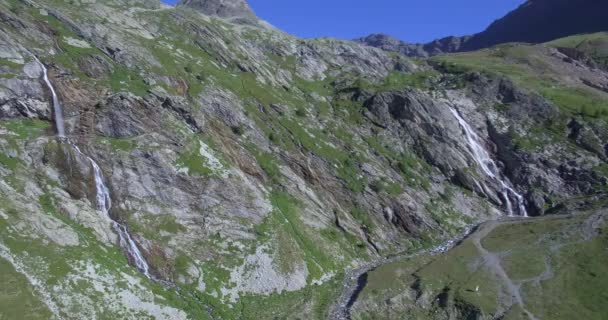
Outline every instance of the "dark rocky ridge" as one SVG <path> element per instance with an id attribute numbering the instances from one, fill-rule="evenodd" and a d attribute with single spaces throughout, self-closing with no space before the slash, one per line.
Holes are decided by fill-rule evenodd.
<path id="1" fill-rule="evenodd" d="M 485 30 L 471 36 L 442 38 L 425 44 L 414 44 L 401 41 L 387 35 L 375 34 L 354 40 L 364 44 L 381 48 L 390 51 L 398 52 L 415 57 L 426 57 L 444 53 L 472 51 L 493 46 L 498 44 L 512 42 L 540 43 L 571 35 L 604 31 L 608 31 L 608 2 L 600 0 L 581 0 L 577 1 L 563 0 L 530 0 L 502 18 L 495 21 Z"/>

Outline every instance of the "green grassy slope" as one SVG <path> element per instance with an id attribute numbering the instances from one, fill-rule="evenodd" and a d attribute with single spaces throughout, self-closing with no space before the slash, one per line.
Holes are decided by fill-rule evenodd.
<path id="1" fill-rule="evenodd" d="M 605 214 L 597 213 L 575 216 L 553 217 L 485 224 L 479 230 L 457 247 L 446 254 L 436 257 L 429 256 L 382 266 L 369 274 L 368 283 L 354 308 L 355 319 L 396 319 L 404 318 L 427 319 L 443 319 L 449 316 L 490 319 L 503 316 L 508 319 L 527 319 L 524 309 L 539 319 L 602 319 L 608 311 L 608 295 L 605 290 L 608 280 L 603 275 L 608 264 L 608 225 L 604 220 Z M 498 260 L 498 264 L 518 289 L 523 305 L 512 299 L 508 284 L 491 261 L 476 245 L 476 241 Z"/>

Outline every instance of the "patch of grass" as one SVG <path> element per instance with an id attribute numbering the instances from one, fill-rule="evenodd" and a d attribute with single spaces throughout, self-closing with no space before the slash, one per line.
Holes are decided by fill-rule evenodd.
<path id="1" fill-rule="evenodd" d="M 433 80 L 439 76 L 439 73 L 433 70 L 425 71 L 411 73 L 391 72 L 384 80 L 381 84 L 377 85 L 371 87 L 378 90 L 386 91 L 397 90 L 403 89 L 407 87 L 411 87 L 421 89 L 427 89 L 431 87 Z"/>
<path id="2" fill-rule="evenodd" d="M 30 139 L 35 138 L 41 136 L 44 132 L 50 128 L 50 123 L 46 121 L 35 119 L 20 119 L 16 120 L 8 120 L 0 121 L 0 125 L 4 127 L 12 132 L 16 134 L 19 139 Z"/>
<path id="3" fill-rule="evenodd" d="M 2 153 L 0 153 L 0 165 L 1 165 L 11 170 L 15 170 L 18 166 L 20 162 L 19 158 L 9 156 Z"/>
<path id="4" fill-rule="evenodd" d="M 121 65 L 116 64 L 113 69 L 109 83 L 109 85 L 114 92 L 127 91 L 132 93 L 137 96 L 146 96 L 149 88 L 145 83 L 143 79 L 140 75 L 129 69 Z"/>
<path id="5" fill-rule="evenodd" d="M 123 151 L 128 152 L 135 150 L 137 148 L 137 144 L 134 140 L 125 138 L 113 138 L 105 137 L 103 138 L 99 138 L 99 139 L 102 143 L 106 143 L 110 145 L 113 150 Z"/>
<path id="6" fill-rule="evenodd" d="M 592 58 L 601 66 L 604 68 L 608 68 L 608 33 L 604 32 L 600 32 L 600 33 L 576 35 L 559 39 L 546 43 L 547 46 L 573 48 L 585 53 Z"/>
<path id="7" fill-rule="evenodd" d="M 544 97 L 563 109 L 571 112 L 595 118 L 600 118 L 608 116 L 608 100 L 602 97 L 598 96 L 586 89 L 580 88 L 573 88 L 562 86 L 547 86 L 539 90 Z"/>
<path id="8" fill-rule="evenodd" d="M 188 256 L 181 254 L 176 257 L 174 264 L 174 269 L 176 274 L 181 275 L 188 275 L 188 268 L 189 268 L 192 261 L 191 260 Z"/>
<path id="9" fill-rule="evenodd" d="M 525 284 L 522 289 L 528 309 L 539 317 L 547 319 L 565 320 L 574 318 L 603 320 L 608 311 L 608 295 L 605 289 L 608 284 L 608 280 L 603 274 L 608 261 L 608 255 L 606 255 L 606 247 L 608 243 L 608 237 L 603 232 L 599 236 L 590 241 L 577 242 L 561 247 L 559 251 L 551 255 L 550 262 L 553 274 L 552 278 L 542 282 L 540 286 L 536 286 L 532 283 Z M 602 232 L 606 231 L 606 224 L 604 223 Z"/>
<path id="10" fill-rule="evenodd" d="M 319 286 L 309 286 L 304 289 L 293 292 L 284 292 L 281 294 L 275 293 L 268 296 L 263 296 L 247 295 L 243 296 L 236 307 L 240 312 L 240 318 L 247 319 L 327 319 L 329 306 L 336 299 L 340 292 L 340 286 L 343 276 L 335 276 L 333 279 Z"/>
<path id="11" fill-rule="evenodd" d="M 208 143 L 204 143 L 196 138 L 192 138 L 190 142 L 180 154 L 176 162 L 176 166 L 179 168 L 186 168 L 189 175 L 210 176 L 218 175 L 222 169 L 216 166 L 225 166 L 224 160 L 220 158 L 211 146 L 213 145 L 209 139 Z M 206 148 L 209 153 L 213 152 L 213 154 L 205 155 L 201 153 L 201 148 Z M 208 156 L 212 158 L 207 159 Z"/>
<path id="12" fill-rule="evenodd" d="M 10 263 L 4 259 L 0 259 L 0 282 L 2 285 L 0 291 L 0 318 L 7 319 L 49 319 L 52 315 L 46 306 L 35 294 L 34 290 L 29 284 L 27 279 L 22 274 L 18 273 Z"/>
<path id="13" fill-rule="evenodd" d="M 538 318 L 563 320 L 580 317 L 587 319 L 601 319 L 607 311 L 608 294 L 604 293 L 608 280 L 603 274 L 608 257 L 605 253 L 608 237 L 604 232 L 608 230 L 608 225 L 604 223 L 600 228 L 599 236 L 587 241 L 582 237 L 589 214 L 573 217 L 552 217 L 512 223 L 504 223 L 493 229 L 481 242 L 486 249 L 496 255 L 507 274 L 517 284 L 521 285 L 521 293 L 527 308 Z M 434 319 L 439 311 L 454 316 L 461 316 L 474 310 L 482 317 L 495 315 L 502 303 L 506 286 L 502 278 L 497 276 L 491 264 L 487 264 L 470 237 L 447 253 L 436 256 L 424 255 L 382 266 L 370 272 L 367 283 L 354 309 L 354 319 L 363 319 L 379 312 L 410 315 L 418 319 Z M 413 288 L 418 296 L 431 297 L 427 302 L 403 294 L 403 288 Z M 514 307 L 505 316 L 509 319 L 520 319 L 523 310 Z"/>
<path id="14" fill-rule="evenodd" d="M 186 227 L 177 222 L 175 216 L 168 214 L 157 215 L 153 214 L 148 214 L 146 215 L 142 215 L 135 219 L 135 217 L 131 215 L 127 215 L 129 228 L 130 226 L 131 232 L 139 234 L 145 238 L 160 241 L 167 241 L 166 237 L 163 237 L 161 232 L 165 232 L 171 234 L 177 234 L 186 231 Z"/>
<path id="15" fill-rule="evenodd" d="M 529 250 L 518 250 L 509 253 L 505 252 L 501 262 L 501 264 L 512 280 L 521 280 L 533 278 L 541 274 L 545 271 L 545 250 L 541 250 L 532 248 Z"/>
<path id="16" fill-rule="evenodd" d="M 448 235 L 454 235 L 459 232 L 463 222 L 467 223 L 471 222 L 469 217 L 463 215 L 454 209 L 450 199 L 446 199 L 443 197 L 432 198 L 428 203 L 425 204 L 425 211 Z"/>
<path id="17" fill-rule="evenodd" d="M 534 242 L 538 238 L 542 236 L 551 237 L 557 237 L 561 232 L 561 230 L 569 224 L 576 223 L 578 219 L 561 219 L 553 221 L 548 221 L 542 224 L 532 221 L 520 223 L 513 225 L 503 225 L 498 227 L 489 235 L 483 239 L 482 243 L 485 248 L 493 252 L 498 252 L 507 251 L 511 248 L 516 247 L 525 247 Z"/>
<path id="18" fill-rule="evenodd" d="M 401 154 L 400 158 L 398 158 L 397 167 L 401 173 L 404 180 L 409 186 L 421 189 L 426 190 L 430 187 L 430 182 L 426 176 L 419 172 L 429 172 L 433 169 L 429 164 L 420 160 L 415 154 L 411 153 Z"/>
<path id="19" fill-rule="evenodd" d="M 306 231 L 306 227 L 300 220 L 298 212 L 298 203 L 294 197 L 282 192 L 273 192 L 271 195 L 271 202 L 276 209 L 274 214 L 277 214 L 284 219 L 282 223 L 285 229 L 297 243 L 304 255 L 306 264 L 309 271 L 309 281 L 321 278 L 325 272 L 336 269 L 335 262 L 319 244 L 321 244 Z"/>
<path id="20" fill-rule="evenodd" d="M 376 226 L 371 217 L 369 213 L 358 207 L 356 207 L 351 210 L 351 216 L 362 226 L 363 226 L 369 230 L 370 232 L 374 230 Z"/>
<path id="21" fill-rule="evenodd" d="M 260 166 L 268 176 L 273 182 L 277 182 L 280 178 L 282 176 L 276 159 L 272 153 L 261 152 L 255 155 L 256 160 Z"/>
<path id="22" fill-rule="evenodd" d="M 0 66 L 4 66 L 8 67 L 12 70 L 16 71 L 20 70 L 23 66 L 17 63 L 11 61 L 5 58 L 0 58 Z"/>
<path id="23" fill-rule="evenodd" d="M 440 68 L 455 69 L 454 72 L 463 73 L 471 71 L 507 76 L 520 86 L 537 92 L 563 110 L 572 114 L 580 114 L 591 117 L 608 117 L 608 103 L 604 97 L 584 87 L 576 87 L 560 81 L 560 77 L 553 68 L 543 61 L 543 56 L 539 48 L 534 46 L 521 44 L 506 44 L 488 49 L 467 53 L 447 55 L 433 58 L 431 62 Z"/>
<path id="24" fill-rule="evenodd" d="M 284 228 L 281 228 L 276 231 L 276 251 L 274 257 L 274 259 L 279 271 L 285 274 L 288 274 L 294 272 L 298 262 L 303 261 L 302 253 L 298 244 Z"/>
<path id="25" fill-rule="evenodd" d="M 186 231 L 186 228 L 182 225 L 177 222 L 175 216 L 171 215 L 163 215 L 165 216 L 161 216 L 156 219 L 158 223 L 157 227 L 159 231 L 160 230 L 170 233 L 175 234 L 177 233 Z"/>
<path id="26" fill-rule="evenodd" d="M 384 178 L 378 179 L 376 180 L 371 183 L 370 184 L 370 188 L 374 191 L 378 193 L 386 192 L 388 194 L 394 196 L 401 194 L 403 191 L 401 185 L 395 182 L 391 181 L 386 178 L 382 177 Z"/>
<path id="27" fill-rule="evenodd" d="M 206 165 L 206 159 L 200 155 L 197 149 L 192 149 L 181 154 L 176 164 L 179 167 L 183 167 L 188 169 L 188 174 L 193 175 L 207 176 L 211 175 L 215 172 Z"/>

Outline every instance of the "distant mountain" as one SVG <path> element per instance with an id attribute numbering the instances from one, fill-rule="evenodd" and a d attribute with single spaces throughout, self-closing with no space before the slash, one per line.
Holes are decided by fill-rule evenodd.
<path id="1" fill-rule="evenodd" d="M 412 43 L 408 43 L 386 34 L 372 34 L 364 38 L 355 39 L 354 41 L 370 46 L 393 52 L 399 52 L 411 57 L 427 57 L 443 53 L 454 52 L 460 51 L 464 43 L 470 39 L 470 36 L 460 37 L 451 36 L 440 39 L 424 44 Z"/>
<path id="2" fill-rule="evenodd" d="M 443 53 L 469 51 L 485 48 L 501 43 L 516 42 L 540 43 L 575 34 L 599 32 L 608 30 L 608 1 L 602 0 L 580 0 L 576 1 L 564 0 L 530 0 L 502 18 L 494 22 L 484 31 L 471 36 L 459 37 L 448 37 L 424 44 L 410 44 L 385 35 L 375 34 L 354 40 L 364 44 L 381 48 L 390 51 L 400 52 L 410 56 L 425 57 Z"/>

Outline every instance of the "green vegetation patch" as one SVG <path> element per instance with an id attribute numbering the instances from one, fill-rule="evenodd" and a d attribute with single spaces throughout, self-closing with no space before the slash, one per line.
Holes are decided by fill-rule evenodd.
<path id="1" fill-rule="evenodd" d="M 17 272 L 9 262 L 0 258 L 0 282 L 2 285 L 0 291 L 0 318 L 5 319 L 49 319 L 51 314 L 47 307 L 36 295 L 34 290 L 23 275 Z"/>
<path id="2" fill-rule="evenodd" d="M 432 58 L 431 62 L 447 72 L 462 73 L 473 71 L 504 75 L 509 77 L 522 87 L 530 89 L 540 94 L 560 108 L 570 114 L 579 114 L 591 117 L 606 117 L 608 113 L 608 102 L 604 96 L 583 86 L 575 87 L 559 81 L 560 75 L 555 74 L 554 68 L 543 61 L 542 50 L 537 46 L 518 44 L 505 44 L 491 48 L 473 52 L 448 55 Z"/>
<path id="3" fill-rule="evenodd" d="M 180 154 L 175 165 L 179 168 L 186 168 L 188 175 L 211 176 L 216 176 L 222 174 L 226 165 L 226 161 L 215 150 L 214 145 L 208 138 L 204 143 L 202 140 L 192 139 Z"/>
<path id="4" fill-rule="evenodd" d="M 19 119 L 17 120 L 8 120 L 0 121 L 0 126 L 2 126 L 8 130 L 16 134 L 18 139 L 32 139 L 41 136 L 46 130 L 50 128 L 50 123 L 46 121 L 35 119 Z"/>
<path id="5" fill-rule="evenodd" d="M 304 255 L 306 264 L 309 272 L 309 283 L 314 279 L 320 279 L 325 273 L 336 269 L 335 261 L 323 248 L 317 239 L 311 235 L 311 233 L 306 231 L 307 228 L 300 219 L 299 214 L 299 205 L 298 201 L 287 193 L 279 192 L 274 192 L 271 196 L 271 202 L 276 209 L 273 215 L 278 215 L 278 221 L 284 229 L 297 243 Z"/>
<path id="6" fill-rule="evenodd" d="M 128 217 L 129 221 L 129 226 L 132 232 L 139 234 L 145 238 L 160 241 L 168 240 L 168 237 L 162 235 L 163 233 L 176 234 L 186 231 L 186 227 L 177 222 L 175 216 L 168 214 L 154 215 L 149 214 L 145 215 L 139 215 L 136 220 L 132 215 Z"/>
<path id="7" fill-rule="evenodd" d="M 327 319 L 329 307 L 337 298 L 340 293 L 343 275 L 333 276 L 335 277 L 321 285 L 311 285 L 299 291 L 291 292 L 285 292 L 281 294 L 275 293 L 268 296 L 262 296 L 246 295 L 242 297 L 235 309 L 240 311 L 240 319 L 319 319 L 317 320 Z"/>

